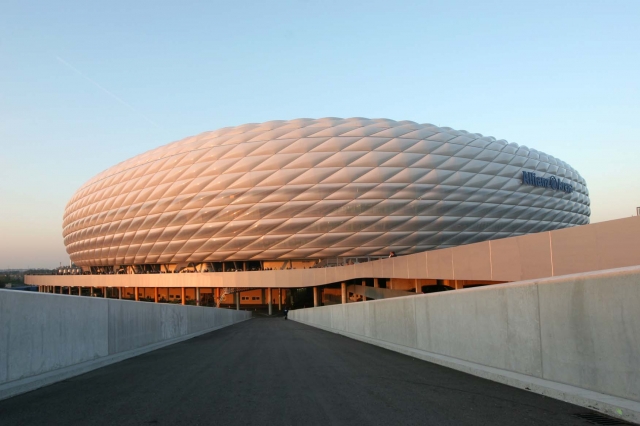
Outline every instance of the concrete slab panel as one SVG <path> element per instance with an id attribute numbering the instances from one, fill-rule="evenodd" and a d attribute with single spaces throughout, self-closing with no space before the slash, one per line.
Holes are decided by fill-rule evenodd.
<path id="1" fill-rule="evenodd" d="M 373 278 L 385 278 L 382 274 L 382 264 L 381 260 L 376 260 L 378 261 L 372 261 L 371 264 L 372 268 Z"/>
<path id="2" fill-rule="evenodd" d="M 415 296 L 411 296 L 379 301 L 366 302 L 374 305 L 374 311 L 375 333 L 373 337 L 384 341 L 405 346 L 415 347 L 417 342 L 416 335 L 415 309 L 414 300 Z"/>
<path id="3" fill-rule="evenodd" d="M 346 317 L 344 307 L 346 305 L 334 305 L 329 307 L 331 314 L 331 328 L 337 330 L 342 331 L 346 331 Z"/>
<path id="4" fill-rule="evenodd" d="M 597 242 L 595 227 L 575 227 L 556 231 L 551 235 L 552 253 L 553 275 L 558 276 L 587 271 L 593 271 L 598 269 L 598 251 L 596 246 Z"/>
<path id="5" fill-rule="evenodd" d="M 411 255 L 405 256 L 407 260 L 408 278 L 424 278 L 428 276 L 427 271 L 427 252 L 423 253 L 419 253 Z"/>
<path id="6" fill-rule="evenodd" d="M 478 243 L 460 246 L 452 249 L 453 273 L 454 279 L 467 280 L 491 280 L 491 262 L 489 242 Z"/>
<path id="7" fill-rule="evenodd" d="M 355 265 L 355 276 L 358 278 L 366 278 L 371 276 L 368 272 L 371 268 L 371 267 L 368 262 L 366 263 L 359 263 Z"/>
<path id="8" fill-rule="evenodd" d="M 598 270 L 618 268 L 633 265 L 640 265 L 640 217 L 636 217 L 629 218 L 598 223 L 593 225 L 596 232 L 596 246 L 598 250 Z"/>
<path id="9" fill-rule="evenodd" d="M 429 343 L 430 350 L 435 353 L 454 357 L 462 355 L 462 359 L 486 365 L 493 366 L 505 363 L 507 333 L 506 326 L 507 316 L 506 309 L 500 309 L 500 305 L 505 305 L 504 295 L 489 297 L 477 289 L 456 291 L 455 298 L 445 293 L 418 297 L 425 297 L 428 303 Z"/>
<path id="10" fill-rule="evenodd" d="M 543 365 L 543 378 L 633 400 L 640 402 L 640 273 L 613 272 L 608 274 L 594 273 L 595 279 L 568 277 L 563 281 L 539 285 Z"/>
<path id="11" fill-rule="evenodd" d="M 400 256 L 392 259 L 393 263 L 393 278 L 409 278 L 408 263 L 408 256 Z"/>
<path id="12" fill-rule="evenodd" d="M 379 262 L 381 263 L 382 271 L 382 276 L 385 277 L 389 278 L 394 277 L 394 260 L 398 258 L 389 258 L 387 259 L 381 259 Z"/>
<path id="13" fill-rule="evenodd" d="M 354 303 L 349 305 L 345 311 L 346 317 L 346 331 L 355 334 L 365 336 L 365 323 L 366 319 L 365 312 L 365 307 L 366 303 L 361 302 L 359 303 Z"/>
<path id="14" fill-rule="evenodd" d="M 492 280 L 499 281 L 517 281 L 522 279 L 522 268 L 520 251 L 517 239 L 513 238 L 496 239 L 490 242 L 491 250 L 492 274 Z"/>
<path id="15" fill-rule="evenodd" d="M 429 319 L 429 299 L 425 296 L 416 296 L 414 302 L 415 308 L 416 330 L 416 348 L 430 352 L 434 352 L 431 347 L 431 338 L 430 331 L 431 329 Z"/>
<path id="16" fill-rule="evenodd" d="M 331 328 L 331 311 L 330 307 L 320 307 L 322 308 L 304 310 L 307 315 L 307 321 L 316 323 L 323 327 Z"/>
<path id="17" fill-rule="evenodd" d="M 9 358 L 8 355 L 11 350 L 9 346 L 9 327 L 5 326 L 9 323 L 9 318 L 7 317 L 8 307 L 4 307 L 6 303 L 10 303 L 7 297 L 3 297 L 4 293 L 11 290 L 0 290 L 0 326 L 0 350 L 0 383 L 5 383 L 8 379 L 8 362 Z"/>
<path id="18" fill-rule="evenodd" d="M 516 237 L 519 249 L 521 262 L 522 280 L 551 277 L 552 275 L 551 248 L 548 231 L 543 233 L 532 234 Z"/>
<path id="19" fill-rule="evenodd" d="M 1 326 L 10 330 L 5 348 L 9 348 L 4 361 L 7 365 L 7 380 L 12 381 L 102 357 L 108 355 L 107 336 L 107 301 L 97 298 L 44 294 L 10 291 L 2 291 L 1 297 L 5 298 L 3 309 L 5 321 Z"/>
<path id="20" fill-rule="evenodd" d="M 307 270 L 290 270 L 286 271 L 290 278 L 290 283 L 295 287 L 303 287 L 309 285 L 310 280 L 308 278 L 304 278 L 308 275 L 313 275 Z"/>
<path id="21" fill-rule="evenodd" d="M 313 278 L 314 285 L 317 285 L 326 283 L 326 268 L 316 268 L 312 270 Z"/>
<path id="22" fill-rule="evenodd" d="M 540 335 L 540 321 L 538 301 L 538 289 L 534 282 L 523 284 L 504 286 L 507 304 L 507 354 L 504 369 L 536 377 L 542 378 L 542 359 Z"/>
<path id="23" fill-rule="evenodd" d="M 429 252 L 427 258 L 427 266 L 429 274 L 426 278 L 437 279 L 454 279 L 452 259 L 452 249 L 443 249 Z"/>
<path id="24" fill-rule="evenodd" d="M 336 271 L 337 268 L 333 267 L 328 267 L 330 268 L 325 268 L 326 274 L 326 279 L 328 283 L 333 283 L 338 282 Z"/>

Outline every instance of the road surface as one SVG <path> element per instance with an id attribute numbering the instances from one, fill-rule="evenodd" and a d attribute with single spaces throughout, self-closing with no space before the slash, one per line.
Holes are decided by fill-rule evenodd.
<path id="1" fill-rule="evenodd" d="M 586 409 L 472 376 L 281 318 L 254 318 L 254 319 L 99 369 L 83 375 L 0 402 L 0 425 L 7 425 L 334 425 L 554 425 L 589 425 L 573 414 L 590 413 Z"/>

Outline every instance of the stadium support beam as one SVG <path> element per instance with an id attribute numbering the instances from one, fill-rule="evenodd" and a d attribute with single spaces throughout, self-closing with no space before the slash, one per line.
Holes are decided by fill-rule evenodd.
<path id="1" fill-rule="evenodd" d="M 415 279 L 415 293 L 420 295 L 421 291 L 419 284 L 419 280 L 417 279 Z"/>
<path id="2" fill-rule="evenodd" d="M 378 278 L 374 278 L 374 288 L 379 288 L 379 282 Z"/>
<path id="3" fill-rule="evenodd" d="M 72 288 L 70 285 L 68 288 L 68 294 L 71 295 L 72 293 Z"/>
<path id="4" fill-rule="evenodd" d="M 318 299 L 318 287 L 313 287 L 313 293 L 314 307 L 318 307 L 319 306 Z"/>
<path id="5" fill-rule="evenodd" d="M 139 289 L 138 287 L 134 287 L 134 293 L 135 291 L 134 299 L 135 301 L 139 301 Z"/>
<path id="6" fill-rule="evenodd" d="M 237 290 L 234 294 L 235 296 L 236 310 L 240 310 L 240 294 Z"/>
<path id="7" fill-rule="evenodd" d="M 347 302 L 347 287 L 345 282 L 343 282 L 342 281 L 341 286 L 342 304 L 346 304 Z"/>
<path id="8" fill-rule="evenodd" d="M 268 307 L 268 315 L 271 316 L 273 307 L 272 304 L 272 290 L 271 288 L 267 288 Z"/>
<path id="9" fill-rule="evenodd" d="M 280 287 L 278 290 L 278 307 L 279 311 L 282 311 L 282 290 Z"/>
<path id="10" fill-rule="evenodd" d="M 122 299 L 122 287 L 118 287 L 118 299 Z"/>
<path id="11" fill-rule="evenodd" d="M 103 287 L 103 298 L 107 298 L 107 291 L 108 287 Z"/>
<path id="12" fill-rule="evenodd" d="M 196 306 L 200 306 L 200 287 L 196 287 Z"/>
<path id="13" fill-rule="evenodd" d="M 154 303 L 158 303 L 158 288 L 156 287 L 153 288 L 154 298 Z"/>
<path id="14" fill-rule="evenodd" d="M 185 287 L 181 287 L 181 304 L 184 305 L 185 305 Z"/>

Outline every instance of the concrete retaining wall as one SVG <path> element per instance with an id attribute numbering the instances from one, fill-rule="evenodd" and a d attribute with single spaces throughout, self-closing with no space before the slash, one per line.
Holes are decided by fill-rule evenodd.
<path id="1" fill-rule="evenodd" d="M 615 416 L 638 422 L 640 410 L 640 266 L 471 289 L 292 311 L 289 315 L 291 319 L 489 378 L 529 389 L 542 383 L 548 384 L 545 394 L 596 408 Z M 578 398 L 564 396 L 576 391 L 583 396 Z"/>
<path id="2" fill-rule="evenodd" d="M 136 355 L 251 318 L 249 312 L 189 306 L 134 302 L 130 301 L 27 292 L 0 290 L 0 399 L 5 398 L 43 386 Z"/>

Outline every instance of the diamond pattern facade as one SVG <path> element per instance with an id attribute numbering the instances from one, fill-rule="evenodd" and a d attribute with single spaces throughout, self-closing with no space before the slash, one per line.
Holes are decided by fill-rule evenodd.
<path id="1" fill-rule="evenodd" d="M 328 258 L 338 256 L 405 254 L 589 223 L 590 210 L 585 180 L 566 163 L 539 151 L 490 137 L 417 122 L 356 118 L 326 118 L 268 122 L 220 129 L 177 141 L 139 155 L 104 171 L 83 185 L 74 195 L 65 209 L 63 228 L 64 241 L 71 258 L 78 266 L 151 264 L 235 260 Z M 571 193 L 522 184 L 522 171 L 534 172 L 539 176 L 553 176 L 575 188 Z"/>

